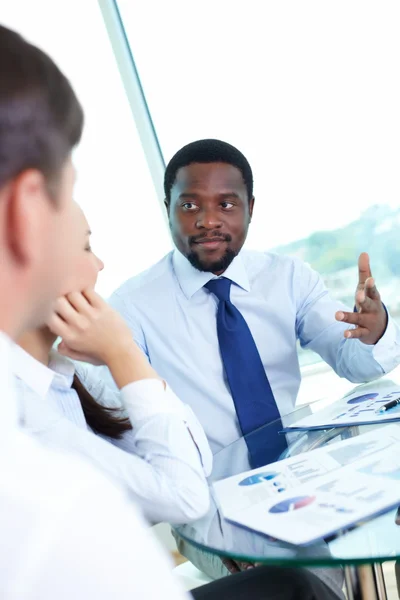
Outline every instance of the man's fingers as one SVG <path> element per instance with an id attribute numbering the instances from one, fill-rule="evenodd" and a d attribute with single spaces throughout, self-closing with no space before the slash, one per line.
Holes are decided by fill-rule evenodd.
<path id="1" fill-rule="evenodd" d="M 372 276 L 370 268 L 369 255 L 366 253 L 362 253 L 359 258 L 358 262 L 359 278 L 359 284 L 364 284 L 368 278 Z"/>
<path id="2" fill-rule="evenodd" d="M 243 571 L 254 568 L 254 563 L 252 563 L 245 561 L 242 561 L 238 562 L 238 566 L 239 566 L 241 571 Z"/>
<path id="3" fill-rule="evenodd" d="M 363 327 L 358 327 L 355 329 L 350 329 L 344 332 L 344 337 L 347 339 L 360 339 L 370 334 L 370 332 L 367 328 Z"/>
<path id="4" fill-rule="evenodd" d="M 366 294 L 364 289 L 361 289 L 357 291 L 355 296 L 355 300 L 357 311 L 360 312 L 361 310 L 362 304 L 365 302 Z"/>
<path id="5" fill-rule="evenodd" d="M 336 320 L 339 321 L 349 323 L 349 324 L 360 325 L 362 324 L 363 318 L 362 313 L 346 312 L 342 311 L 338 311 L 335 315 Z"/>
<path id="6" fill-rule="evenodd" d="M 233 573 L 238 573 L 240 572 L 240 568 L 238 566 L 233 560 L 223 557 L 222 559 L 221 557 L 222 564 L 223 563 L 230 573 L 235 574 Z"/>
<path id="7" fill-rule="evenodd" d="M 361 290 L 357 291 L 356 296 L 356 303 L 358 311 L 363 313 L 370 312 L 376 309 L 375 302 L 371 299 L 367 293 L 366 289 Z"/>
<path id="8" fill-rule="evenodd" d="M 365 293 L 367 297 L 374 301 L 379 301 L 380 299 L 380 295 L 375 283 L 375 280 L 371 277 L 370 277 L 366 280 L 365 285 Z"/>
<path id="9" fill-rule="evenodd" d="M 362 288 L 357 290 L 355 298 L 357 307 L 361 312 L 371 312 L 376 309 L 376 302 L 380 302 L 380 295 L 377 289 L 373 278 L 371 277 L 366 280 L 366 281 Z"/>

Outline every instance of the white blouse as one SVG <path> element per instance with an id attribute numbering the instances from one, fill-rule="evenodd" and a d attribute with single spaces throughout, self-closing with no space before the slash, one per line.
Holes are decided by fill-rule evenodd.
<path id="1" fill-rule="evenodd" d="M 208 485 L 206 479 L 212 468 L 212 455 L 202 428 L 191 410 L 180 401 L 168 386 L 165 390 L 160 380 L 143 380 L 126 385 L 119 393 L 101 381 L 87 388 L 93 397 L 104 406 L 122 408 L 133 424 L 133 430 L 124 433 L 122 439 L 118 440 L 95 434 L 88 428 L 78 395 L 71 387 L 75 370 L 74 364 L 53 350 L 48 368 L 19 347 L 14 346 L 13 364 L 22 418 L 26 429 L 49 447 L 75 452 L 85 457 L 109 476 L 127 488 L 147 519 L 153 523 L 164 521 L 174 524 L 186 523 L 199 518 L 207 511 L 209 503 Z M 79 377 L 85 386 L 85 369 L 79 369 Z"/>
<path id="2" fill-rule="evenodd" d="M 2 411 L 0 422 L 0 562 L 1 566 L 0 589 L 0 600 L 72 600 L 110 600 L 114 598 L 121 600 L 164 598 L 162 600 L 189 600 L 173 577 L 171 566 L 132 502 L 103 475 L 85 461 L 64 453 L 48 450 L 17 426 L 16 398 L 9 359 L 13 353 L 12 342 L 0 331 L 0 371 L 1 393 L 0 400 Z"/>

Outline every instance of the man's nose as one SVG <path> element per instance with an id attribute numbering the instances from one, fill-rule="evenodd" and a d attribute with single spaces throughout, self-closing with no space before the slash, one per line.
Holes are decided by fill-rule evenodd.
<path id="1" fill-rule="evenodd" d="M 203 209 L 199 214 L 196 224 L 197 228 L 214 229 L 221 227 L 222 223 L 219 215 L 217 211 L 212 209 Z"/>

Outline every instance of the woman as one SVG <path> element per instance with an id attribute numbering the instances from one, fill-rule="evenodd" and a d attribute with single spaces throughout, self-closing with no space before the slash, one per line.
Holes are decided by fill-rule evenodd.
<path id="1" fill-rule="evenodd" d="M 22 421 L 27 429 L 51 447 L 79 453 L 127 488 L 150 522 L 184 523 L 201 517 L 208 509 L 208 486 L 205 478 L 211 470 L 211 453 L 203 431 L 191 410 L 181 402 L 158 376 L 134 342 L 126 323 L 92 289 L 104 264 L 92 253 L 89 242 L 90 232 L 82 211 L 77 207 L 76 281 L 66 282 L 65 296 L 59 299 L 48 327 L 32 331 L 22 337 L 15 349 L 14 371 L 20 392 Z M 102 383 L 89 393 L 76 375 L 73 362 L 65 356 L 107 365 L 121 393 Z M 57 351 L 52 349 L 58 335 L 64 338 Z"/>

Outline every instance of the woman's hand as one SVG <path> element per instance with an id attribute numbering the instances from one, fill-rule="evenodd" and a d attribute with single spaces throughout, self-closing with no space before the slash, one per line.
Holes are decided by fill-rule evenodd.
<path id="1" fill-rule="evenodd" d="M 108 363 L 113 356 L 127 350 L 131 349 L 134 344 L 131 333 L 127 325 L 117 312 L 112 308 L 94 291 L 89 290 L 81 293 L 75 292 L 58 299 L 55 306 L 55 311 L 48 324 L 52 332 L 61 337 L 62 341 L 57 349 L 60 353 L 75 359 L 99 365 Z"/>
<path id="2" fill-rule="evenodd" d="M 117 384 L 120 388 L 134 381 L 150 378 L 158 378 L 145 356 L 133 340 L 131 332 L 122 317 L 95 292 L 90 289 L 81 293 L 75 292 L 57 300 L 54 313 L 49 321 L 48 325 L 52 332 L 63 339 L 58 347 L 59 353 L 73 359 L 90 363 L 96 365 L 107 365 Z"/>

